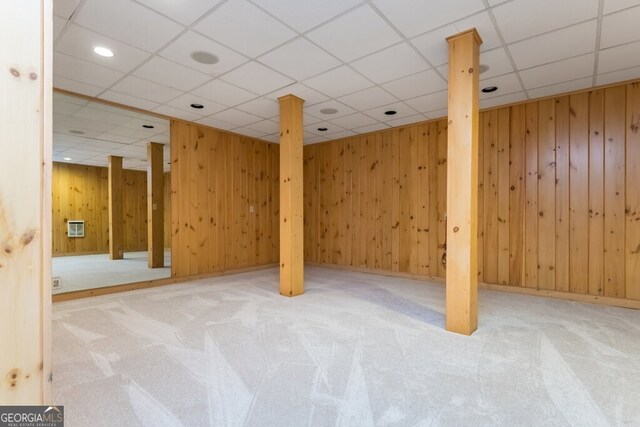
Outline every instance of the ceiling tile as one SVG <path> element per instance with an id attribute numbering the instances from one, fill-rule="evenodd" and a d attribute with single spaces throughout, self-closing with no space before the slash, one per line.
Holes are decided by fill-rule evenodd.
<path id="1" fill-rule="evenodd" d="M 640 78 L 640 66 L 634 67 L 609 73 L 601 74 L 597 75 L 596 84 L 599 85 L 604 85 L 623 81 Z"/>
<path id="2" fill-rule="evenodd" d="M 611 72 L 640 65 L 640 55 L 637 54 L 640 52 L 640 42 L 637 42 L 602 50 L 599 53 L 597 74 L 599 74 Z"/>
<path id="3" fill-rule="evenodd" d="M 344 130 L 340 131 L 326 134 L 326 137 L 332 140 L 335 140 L 350 137 L 356 135 L 356 132 L 349 130 Z"/>
<path id="4" fill-rule="evenodd" d="M 602 23 L 602 30 L 600 48 L 605 48 L 639 40 L 640 40 L 640 25 L 637 24 L 640 20 L 640 6 L 621 11 L 604 17 Z"/>
<path id="5" fill-rule="evenodd" d="M 241 53 L 250 57 L 256 57 L 296 36 L 297 34 L 255 6 L 244 0 L 234 0 L 225 3 L 194 27 L 196 31 Z"/>
<path id="6" fill-rule="evenodd" d="M 305 107 L 304 112 L 316 117 L 322 120 L 332 120 L 336 118 L 344 116 L 355 113 L 355 110 L 339 102 L 332 100 L 311 106 Z M 320 111 L 328 108 L 338 109 L 338 112 L 333 114 L 325 114 Z"/>
<path id="7" fill-rule="evenodd" d="M 415 52 L 415 50 L 406 43 L 401 44 L 388 48 L 356 61 L 352 63 L 352 67 L 371 80 L 379 84 L 400 78 L 431 68 L 422 57 Z"/>
<path id="8" fill-rule="evenodd" d="M 188 31 L 160 52 L 159 55 L 183 65 L 201 72 L 214 76 L 220 75 L 247 62 L 249 59 L 220 44 L 192 31 Z M 191 54 L 198 51 L 207 52 L 215 55 L 219 58 L 219 62 L 215 64 L 202 64 L 192 59 Z"/>
<path id="9" fill-rule="evenodd" d="M 55 44 L 56 39 L 59 37 L 68 21 L 65 19 L 54 15 L 53 18 L 53 35 L 52 39 Z"/>
<path id="10" fill-rule="evenodd" d="M 259 131 L 255 130 L 248 127 L 242 127 L 238 128 L 234 128 L 234 133 L 237 133 L 244 136 L 254 138 L 261 138 L 266 133 Z"/>
<path id="11" fill-rule="evenodd" d="M 64 77 L 63 78 L 77 81 L 86 84 L 105 88 L 110 86 L 120 79 L 124 74 L 118 71 L 106 68 L 99 65 L 80 60 L 60 53 L 53 53 L 53 72 L 54 76 Z"/>
<path id="12" fill-rule="evenodd" d="M 321 122 L 316 124 L 304 126 L 304 130 L 307 135 L 315 135 L 324 137 L 328 137 L 329 134 L 345 130 L 345 129 L 337 125 L 327 122 Z M 324 131 L 318 130 L 319 129 L 325 128 L 328 130 Z"/>
<path id="13" fill-rule="evenodd" d="M 480 108 L 483 109 L 490 108 L 498 106 L 502 106 L 526 100 L 527 98 L 525 92 L 519 92 L 510 94 L 482 100 L 480 102 Z"/>
<path id="14" fill-rule="evenodd" d="M 592 75 L 593 71 L 595 55 L 591 54 L 585 55 L 529 69 L 519 72 L 526 90 L 530 89 L 571 80 L 574 80 Z"/>
<path id="15" fill-rule="evenodd" d="M 89 96 L 96 96 L 105 89 L 99 87 L 68 79 L 59 76 L 53 75 L 53 87 Z"/>
<path id="16" fill-rule="evenodd" d="M 151 110 L 159 105 L 158 103 L 151 101 L 131 96 L 110 90 L 100 95 L 100 98 L 125 105 L 134 107 L 146 110 Z"/>
<path id="17" fill-rule="evenodd" d="M 427 120 L 426 116 L 421 114 L 417 114 L 415 115 L 409 116 L 392 120 L 386 122 L 389 126 L 395 127 L 418 123 Z"/>
<path id="18" fill-rule="evenodd" d="M 278 102 L 265 98 L 258 98 L 243 104 L 236 106 L 236 108 L 242 111 L 265 118 L 271 118 L 279 116 L 279 106 Z"/>
<path id="19" fill-rule="evenodd" d="M 495 7 L 493 13 L 506 43 L 510 43 L 587 20 L 596 18 L 598 14 L 598 0 L 565 0 L 561 1 L 553 0 L 515 0 Z"/>
<path id="20" fill-rule="evenodd" d="M 247 125 L 247 127 L 256 131 L 262 132 L 262 134 L 271 134 L 279 132 L 279 123 L 269 120 L 264 120 L 259 122 L 258 122 Z"/>
<path id="21" fill-rule="evenodd" d="M 189 121 L 196 121 L 202 117 L 201 115 L 191 112 L 189 112 L 166 105 L 162 105 L 152 110 L 154 112 L 168 116 L 168 117 L 177 118 Z"/>
<path id="22" fill-rule="evenodd" d="M 303 122 L 305 125 L 318 123 L 322 121 L 324 121 L 323 120 L 313 115 L 312 115 L 305 111 L 303 111 Z"/>
<path id="23" fill-rule="evenodd" d="M 197 89 L 196 93 L 204 98 L 211 100 L 230 107 L 247 101 L 256 97 L 256 95 L 250 92 L 219 79 L 215 79 L 208 83 Z"/>
<path id="24" fill-rule="evenodd" d="M 329 139 L 323 136 L 315 136 L 311 137 L 308 137 L 310 138 L 305 137 L 303 143 L 305 145 L 306 145 L 325 142 L 329 141 Z"/>
<path id="25" fill-rule="evenodd" d="M 372 132 L 376 132 L 382 130 L 390 128 L 390 126 L 384 123 L 377 123 L 375 124 L 374 124 L 355 129 L 354 130 L 355 132 L 359 134 L 363 134 Z"/>
<path id="26" fill-rule="evenodd" d="M 367 110 L 384 105 L 397 102 L 396 98 L 382 89 L 376 86 L 339 98 L 339 101 L 357 110 L 362 111 Z"/>
<path id="27" fill-rule="evenodd" d="M 154 52 L 174 38 L 184 27 L 157 13 L 129 0 L 87 0 L 81 9 L 74 22 L 101 34 L 150 52 Z"/>
<path id="28" fill-rule="evenodd" d="M 111 90 L 128 95 L 159 103 L 164 103 L 178 96 L 182 93 L 181 91 L 133 76 L 126 77 L 111 88 Z"/>
<path id="29" fill-rule="evenodd" d="M 260 62 L 265 64 L 276 70 L 297 80 L 302 80 L 321 73 L 325 71 L 338 66 L 342 63 L 304 38 L 298 38 L 259 58 Z"/>
<path id="30" fill-rule="evenodd" d="M 528 91 L 530 98 L 537 98 L 544 97 L 552 95 L 561 94 L 574 91 L 591 87 L 593 82 L 593 77 L 588 77 L 576 80 L 553 85 L 542 87 L 534 89 Z"/>
<path id="31" fill-rule="evenodd" d="M 162 58 L 156 56 L 137 69 L 133 74 L 139 77 L 170 87 L 184 91 L 189 91 L 211 79 L 211 77 L 207 75 Z"/>
<path id="32" fill-rule="evenodd" d="M 230 72 L 222 77 L 222 79 L 237 86 L 244 88 L 252 92 L 262 95 L 276 90 L 295 82 L 287 77 L 270 69 L 267 67 L 254 61 L 248 63 Z"/>
<path id="33" fill-rule="evenodd" d="M 220 112 L 228 108 L 227 106 L 197 96 L 191 93 L 187 93 L 171 101 L 166 103 L 166 105 L 188 112 L 192 112 L 201 116 L 206 116 Z M 194 109 L 190 104 L 201 104 L 205 108 L 199 109 Z"/>
<path id="34" fill-rule="evenodd" d="M 638 6 L 638 0 L 604 0 L 604 6 L 603 13 L 608 14 L 614 12 L 631 7 Z"/>
<path id="35" fill-rule="evenodd" d="M 122 127 L 130 129 L 139 130 L 145 125 L 151 125 L 155 128 L 148 130 L 152 133 L 158 133 L 169 132 L 170 128 L 169 120 L 162 120 L 163 124 L 159 124 L 153 121 L 149 120 L 150 116 L 145 116 L 143 117 L 137 117 L 130 120 L 123 124 Z"/>
<path id="36" fill-rule="evenodd" d="M 215 119 L 234 124 L 237 126 L 246 126 L 252 123 L 262 121 L 262 118 L 233 108 L 209 116 Z"/>
<path id="37" fill-rule="evenodd" d="M 295 83 L 279 89 L 265 96 L 265 97 L 276 100 L 280 97 L 285 95 L 292 94 L 300 98 L 305 100 L 305 106 L 308 106 L 323 102 L 329 99 L 329 97 L 300 83 Z"/>
<path id="38" fill-rule="evenodd" d="M 146 52 L 72 24 L 67 29 L 62 38 L 57 42 L 55 50 L 77 58 L 109 68 L 127 73 L 148 58 L 149 54 Z M 114 57 L 108 58 L 98 55 L 93 52 L 93 47 L 105 47 L 110 49 L 114 53 Z"/>
<path id="39" fill-rule="evenodd" d="M 364 5 L 318 28 L 307 34 L 307 37 L 342 60 L 348 62 L 379 50 L 401 41 L 400 37 L 369 5 Z"/>
<path id="40" fill-rule="evenodd" d="M 417 112 L 422 113 L 427 113 L 431 111 L 442 109 L 447 107 L 448 101 L 448 90 L 443 90 L 443 91 L 421 96 L 411 99 L 405 101 L 405 103 L 414 108 Z"/>
<path id="41" fill-rule="evenodd" d="M 53 3 L 53 13 L 65 19 L 69 19 L 81 1 L 82 0 L 55 0 Z"/>
<path id="42" fill-rule="evenodd" d="M 331 97 L 339 97 L 374 85 L 362 76 L 346 66 L 342 66 L 305 81 L 304 84 L 318 91 Z"/>
<path id="43" fill-rule="evenodd" d="M 442 109 L 436 110 L 426 113 L 427 118 L 432 120 L 437 119 L 442 119 L 447 117 L 448 109 L 446 108 Z"/>
<path id="44" fill-rule="evenodd" d="M 200 124 L 218 129 L 225 130 L 231 130 L 239 126 L 235 124 L 226 122 L 216 119 L 212 117 L 205 117 L 194 121 Z"/>
<path id="45" fill-rule="evenodd" d="M 174 0 L 136 0 L 139 2 L 179 22 L 184 25 L 190 25 L 197 19 L 217 5 L 222 0 L 182 0 L 178 1 Z"/>
<path id="46" fill-rule="evenodd" d="M 511 73 L 514 71 L 508 56 L 503 48 L 498 48 L 490 51 L 482 52 L 480 56 L 480 63 L 488 67 L 487 71 L 486 71 L 480 75 L 481 80 L 504 74 Z"/>
<path id="47" fill-rule="evenodd" d="M 382 87 L 389 92 L 402 100 L 409 99 L 414 97 L 447 89 L 447 82 L 440 77 L 436 71 L 432 69 L 383 84 Z"/>
<path id="48" fill-rule="evenodd" d="M 261 137 L 262 140 L 274 143 L 279 143 L 279 132 L 278 134 L 274 134 L 268 135 Z"/>
<path id="49" fill-rule="evenodd" d="M 74 114 L 73 117 L 86 119 L 90 121 L 100 122 L 106 124 L 120 126 L 132 119 L 128 116 L 123 114 L 117 114 L 94 108 L 90 105 L 85 107 L 84 107 Z M 126 110 L 117 110 L 122 112 Z"/>
<path id="50" fill-rule="evenodd" d="M 254 0 L 253 2 L 267 11 L 300 33 L 305 32 L 318 25 L 359 4 L 362 3 L 362 0 L 324 0 L 320 1 L 314 0 Z"/>
<path id="51" fill-rule="evenodd" d="M 346 129 L 351 129 L 366 126 L 377 123 L 378 121 L 362 113 L 356 113 L 347 116 L 339 117 L 341 118 L 332 119 L 330 122 L 339 126 Z"/>
<path id="52" fill-rule="evenodd" d="M 446 41 L 446 38 L 456 33 L 455 28 L 451 25 L 449 25 L 415 38 L 410 41 L 426 59 L 434 66 L 442 65 L 448 61 L 448 45 Z"/>
<path id="53" fill-rule="evenodd" d="M 404 103 L 395 103 L 393 104 L 387 105 L 366 111 L 365 113 L 375 119 L 382 122 L 387 122 L 392 120 L 396 120 L 400 118 L 412 116 L 418 113 L 411 107 Z M 384 113 L 391 110 L 396 111 L 396 115 L 388 115 Z"/>
<path id="54" fill-rule="evenodd" d="M 82 109 L 84 105 L 65 101 L 67 100 L 60 100 L 60 98 L 55 98 L 54 96 L 53 103 L 53 114 L 60 116 L 66 115 L 72 115 Z"/>
<path id="55" fill-rule="evenodd" d="M 570 57 L 588 53 L 594 50 L 596 41 L 597 19 L 586 22 L 531 38 L 509 45 L 509 50 L 517 67 L 520 70 L 556 61 Z"/>
<path id="56" fill-rule="evenodd" d="M 487 79 L 483 79 L 480 83 L 480 88 L 495 86 L 499 89 L 494 92 L 486 93 L 480 92 L 480 100 L 506 95 L 511 93 L 524 91 L 515 73 L 510 74 L 508 74 Z"/>
<path id="57" fill-rule="evenodd" d="M 480 47 L 480 51 L 490 50 L 503 45 L 502 42 L 495 27 L 491 18 L 487 12 L 481 12 L 456 22 L 452 24 L 455 31 L 446 37 L 474 28 L 475 28 L 481 37 L 483 42 Z"/>
<path id="58" fill-rule="evenodd" d="M 482 0 L 456 0 L 455 2 L 445 1 L 404 0 L 401 4 L 396 0 L 374 0 L 373 2 L 405 36 L 412 37 L 448 23 L 455 21 L 484 9 L 484 5 Z"/>

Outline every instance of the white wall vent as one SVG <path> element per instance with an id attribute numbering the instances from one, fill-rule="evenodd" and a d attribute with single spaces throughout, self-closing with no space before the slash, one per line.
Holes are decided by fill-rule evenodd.
<path id="1" fill-rule="evenodd" d="M 68 230 L 67 235 L 71 238 L 78 238 L 83 237 L 85 236 L 84 231 L 84 221 L 82 220 L 69 220 L 67 224 Z"/>

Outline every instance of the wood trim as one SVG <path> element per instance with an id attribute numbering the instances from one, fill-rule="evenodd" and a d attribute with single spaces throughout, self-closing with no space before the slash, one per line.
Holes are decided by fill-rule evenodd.
<path id="1" fill-rule="evenodd" d="M 147 170 L 147 232 L 148 268 L 159 268 L 164 267 L 164 187 L 163 160 L 163 145 L 151 142 L 147 144 L 147 158 L 148 163 Z"/>
<path id="2" fill-rule="evenodd" d="M 509 293 L 513 293 L 531 296 L 558 299 L 577 302 L 640 310 L 640 301 L 594 295 L 578 294 L 540 289 L 527 288 L 504 285 L 490 284 L 482 282 L 478 282 L 478 288 Z M 367 274 L 428 282 L 446 286 L 444 278 L 430 276 L 425 276 L 414 274 L 358 267 L 345 266 L 330 264 L 309 262 L 305 262 L 306 266 L 325 268 Z"/>
<path id="3" fill-rule="evenodd" d="M 273 268 L 278 267 L 277 263 L 263 265 L 206 274 L 181 277 L 172 277 L 147 281 L 143 281 L 126 284 L 63 293 L 52 295 L 52 303 L 68 301 L 91 297 L 107 295 L 168 285 L 185 283 L 187 282 L 215 277 L 224 276 Z"/>
<path id="4" fill-rule="evenodd" d="M 124 250 L 123 199 L 123 158 L 119 156 L 108 156 L 108 189 L 109 237 L 109 252 L 111 260 L 123 259 Z"/>

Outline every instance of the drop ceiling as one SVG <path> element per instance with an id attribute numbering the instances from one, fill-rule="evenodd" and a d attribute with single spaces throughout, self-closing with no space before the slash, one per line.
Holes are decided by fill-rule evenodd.
<path id="1" fill-rule="evenodd" d="M 480 96 L 481 109 L 640 77 L 640 0 L 303 0 L 54 0 L 54 86 L 59 88 L 271 141 L 278 142 L 278 96 L 291 93 L 305 99 L 305 144 L 446 116 L 447 36 L 475 26 L 483 39 L 480 63 L 489 67 L 481 76 L 481 86 L 498 86 L 498 91 Z M 213 52 L 220 59 L 217 64 L 208 65 L 195 62 L 190 56 L 193 51 Z M 91 51 L 96 46 L 106 46 L 114 52 L 112 59 L 98 56 Z M 320 112 L 326 107 L 339 110 L 330 116 Z M 189 107 L 194 102 L 206 106 L 199 111 Z M 397 110 L 395 117 L 383 114 L 387 110 Z"/>

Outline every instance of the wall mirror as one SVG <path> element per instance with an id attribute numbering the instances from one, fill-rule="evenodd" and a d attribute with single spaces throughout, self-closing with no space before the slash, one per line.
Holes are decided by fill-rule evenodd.
<path id="1" fill-rule="evenodd" d="M 169 148 L 170 142 L 169 121 L 135 111 L 111 106 L 55 92 L 53 104 L 53 149 L 52 192 L 53 197 L 52 238 L 53 295 L 97 288 L 162 279 L 171 276 L 170 231 L 171 217 Z M 152 209 L 162 208 L 162 217 L 154 216 L 155 226 L 163 229 L 163 265 L 150 269 L 148 261 L 148 229 L 151 223 L 148 217 L 148 143 L 156 143 L 155 149 L 162 152 L 162 175 L 156 174 L 155 185 L 162 184 L 162 202 L 153 205 Z M 114 242 L 119 240 L 122 248 L 122 259 L 110 259 L 109 209 L 121 213 L 121 230 Z M 109 156 L 122 157 L 121 184 L 111 187 L 120 196 L 109 196 Z"/>

